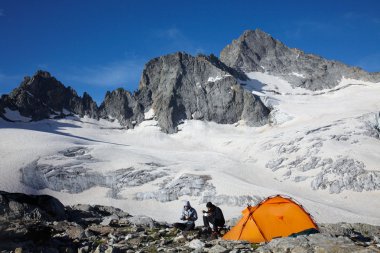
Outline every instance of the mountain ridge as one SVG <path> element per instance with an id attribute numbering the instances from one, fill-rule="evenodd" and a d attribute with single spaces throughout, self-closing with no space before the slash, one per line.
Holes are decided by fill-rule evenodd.
<path id="1" fill-rule="evenodd" d="M 254 30 L 246 30 L 239 38 L 234 40 L 221 51 L 220 58 L 226 65 L 244 72 L 253 72 L 251 71 L 265 72 L 282 77 L 296 87 L 300 87 L 315 91 L 335 87 L 342 77 L 356 79 L 360 79 L 365 81 L 380 82 L 380 72 L 367 72 L 358 67 L 351 67 L 341 62 L 334 60 L 328 60 L 320 56 L 313 54 L 309 54 L 297 48 L 288 48 L 285 44 L 259 29 Z"/>
<path id="2" fill-rule="evenodd" d="M 351 67 L 340 62 L 327 60 L 319 56 L 305 53 L 298 49 L 288 47 L 280 41 L 259 29 L 254 30 L 246 30 L 239 38 L 234 40 L 221 51 L 220 57 L 201 55 L 193 56 L 184 52 L 178 52 L 154 58 L 145 65 L 139 85 L 139 89 L 133 93 L 120 88 L 106 94 L 102 103 L 98 106 L 86 91 L 81 98 L 70 86 L 66 87 L 48 72 L 39 70 L 33 77 L 25 77 L 24 81 L 8 95 L 3 95 L 0 99 L 0 117 L 6 120 L 10 120 L 5 116 L 7 108 L 13 111 L 19 111 L 20 115 L 35 120 L 47 118 L 59 118 L 74 114 L 99 119 L 118 120 L 125 128 L 132 128 L 144 121 L 148 112 L 154 116 L 162 130 L 167 133 L 174 133 L 178 131 L 178 125 L 185 120 L 192 119 L 197 119 L 226 124 L 235 123 L 243 119 L 248 125 L 258 126 L 267 124 L 270 110 L 262 101 L 260 97 L 242 88 L 241 82 L 249 80 L 246 74 L 253 71 L 266 73 L 278 76 L 289 82 L 294 87 L 299 87 L 314 91 L 334 88 L 343 77 L 371 81 L 380 81 L 380 72 L 369 73 L 357 67 Z"/>

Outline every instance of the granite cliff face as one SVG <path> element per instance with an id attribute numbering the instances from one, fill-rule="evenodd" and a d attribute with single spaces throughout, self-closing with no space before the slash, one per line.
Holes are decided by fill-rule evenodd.
<path id="1" fill-rule="evenodd" d="M 327 60 L 319 56 L 311 54 L 307 54 L 298 49 L 288 47 L 268 34 L 258 29 L 246 31 L 237 39 L 223 49 L 220 55 L 220 59 L 228 66 L 244 72 L 254 72 L 252 71 L 266 72 L 283 78 L 288 81 L 296 87 L 302 87 L 311 90 L 318 90 L 335 87 L 343 77 L 363 80 L 366 81 L 380 82 L 380 73 L 369 73 L 357 67 L 351 67 L 340 62 Z"/>
<path id="2" fill-rule="evenodd" d="M 121 88 L 120 88 L 111 92 L 107 92 L 103 101 L 99 108 L 99 116 L 104 119 L 111 120 L 117 119 L 122 125 L 128 128 L 132 128 L 138 123 L 142 122 L 144 119 L 144 106 L 139 102 L 139 98 L 135 95 Z"/>
<path id="3" fill-rule="evenodd" d="M 251 125 L 262 125 L 266 123 L 269 112 L 260 99 L 248 91 L 244 90 L 237 80 L 245 78 L 245 76 L 232 69 L 227 67 L 215 57 L 210 57 L 202 56 L 194 57 L 185 53 L 176 53 L 165 56 L 156 58 L 148 62 L 143 72 L 138 95 L 141 104 L 147 109 L 152 108 L 159 124 L 163 130 L 169 133 L 175 132 L 177 127 L 180 122 L 186 119 L 197 119 L 215 122 L 225 124 L 230 123 L 234 123 L 240 120 L 244 120 Z"/>

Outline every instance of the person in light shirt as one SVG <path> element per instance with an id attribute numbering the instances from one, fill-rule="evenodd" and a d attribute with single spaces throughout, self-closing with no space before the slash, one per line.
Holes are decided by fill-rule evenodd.
<path id="1" fill-rule="evenodd" d="M 185 222 L 175 223 L 174 222 L 173 226 L 185 232 L 191 230 L 193 230 L 195 227 L 195 222 L 198 218 L 198 216 L 196 210 L 191 206 L 189 201 L 185 201 L 180 219 L 181 220 Z"/>

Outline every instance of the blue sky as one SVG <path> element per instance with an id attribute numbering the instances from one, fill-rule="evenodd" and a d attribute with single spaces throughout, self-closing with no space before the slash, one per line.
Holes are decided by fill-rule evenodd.
<path id="1" fill-rule="evenodd" d="M 39 69 L 47 70 L 67 86 L 72 86 L 81 94 L 87 90 L 98 103 L 102 101 L 106 91 L 121 87 L 132 91 L 136 90 L 144 64 L 151 58 L 178 51 L 185 51 L 194 55 L 200 53 L 219 55 L 222 49 L 245 30 L 260 28 L 291 47 L 295 47 L 327 58 L 342 61 L 350 65 L 359 66 L 369 71 L 380 71 L 380 1 L 376 0 L 351 1 L 347 0 L 323 1 L 288 1 L 220 0 L 164 1 L 78 0 L 23 0 L 0 0 L 0 94 L 7 93 L 17 86 L 26 75 L 32 75 Z"/>

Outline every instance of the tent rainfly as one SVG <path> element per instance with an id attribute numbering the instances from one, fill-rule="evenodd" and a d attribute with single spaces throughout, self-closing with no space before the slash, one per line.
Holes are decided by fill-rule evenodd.
<path id="1" fill-rule="evenodd" d="M 223 239 L 230 240 L 245 240 L 253 243 L 268 242 L 274 238 L 291 236 L 298 234 L 308 234 L 318 232 L 318 227 L 311 216 L 304 208 L 289 197 L 278 195 L 269 197 L 253 207 L 249 206 L 242 211 L 243 216 L 239 222 L 227 233 L 223 237 Z"/>

